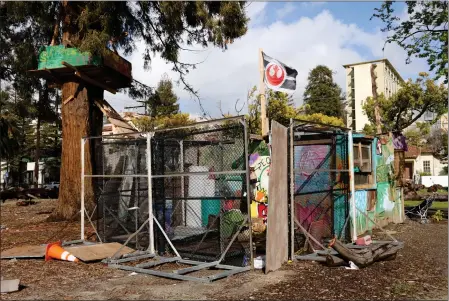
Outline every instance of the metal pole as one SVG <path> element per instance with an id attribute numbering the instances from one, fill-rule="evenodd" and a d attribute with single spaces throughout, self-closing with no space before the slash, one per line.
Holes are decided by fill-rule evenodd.
<path id="1" fill-rule="evenodd" d="M 243 121 L 242 121 L 244 133 L 245 162 L 246 176 L 246 193 L 248 212 L 249 235 L 250 255 L 251 269 L 255 268 L 254 267 L 254 256 L 253 252 L 252 231 L 252 222 L 251 213 L 250 180 L 250 170 L 249 163 L 248 144 L 248 140 L 247 125 L 245 120 Z"/>
<path id="2" fill-rule="evenodd" d="M 85 228 L 84 221 L 85 205 L 84 194 L 85 193 L 84 189 L 84 181 L 85 165 L 84 167 L 85 161 L 85 156 L 84 152 L 85 140 L 84 138 L 81 138 L 81 240 L 85 241 L 84 240 L 84 232 Z"/>
<path id="3" fill-rule="evenodd" d="M 186 226 L 186 213 L 185 202 L 184 197 L 185 199 L 184 182 L 184 176 L 181 176 L 181 194 L 183 199 L 182 199 L 181 203 L 182 215 L 184 223 L 184 226 Z M 180 172 L 183 173 L 184 173 L 184 152 L 183 141 L 180 141 L 180 159 L 181 163 Z"/>
<path id="4" fill-rule="evenodd" d="M 350 173 L 349 171 L 350 189 L 350 203 L 352 215 L 352 240 L 353 242 L 357 240 L 356 217 L 355 191 L 354 176 L 354 168 L 353 145 L 353 134 L 352 130 L 348 130 L 348 153 L 349 167 Z"/>
<path id="5" fill-rule="evenodd" d="M 290 259 L 293 260 L 294 256 L 294 216 L 295 212 L 294 207 L 294 175 L 295 177 L 294 170 L 294 154 L 293 137 L 294 135 L 293 130 L 294 128 L 292 119 L 290 119 L 290 239 L 291 243 L 290 254 Z"/>
<path id="6" fill-rule="evenodd" d="M 149 221 L 148 219 L 149 227 L 149 249 L 150 253 L 154 253 L 154 241 L 153 218 L 153 211 L 152 188 L 152 168 L 151 141 L 152 136 L 153 138 L 154 132 L 152 132 L 147 134 L 147 159 L 148 187 L 148 191 Z"/>

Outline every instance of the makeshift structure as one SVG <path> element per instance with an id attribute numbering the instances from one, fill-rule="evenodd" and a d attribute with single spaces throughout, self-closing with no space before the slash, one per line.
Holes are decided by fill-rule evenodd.
<path id="1" fill-rule="evenodd" d="M 248 160 L 241 160 L 248 157 L 248 138 L 246 122 L 242 116 L 170 129 L 163 129 L 148 133 L 132 133 L 86 138 L 82 140 L 82 163 L 87 140 L 94 146 L 98 174 L 85 174 L 82 167 L 82 186 L 86 177 L 95 178 L 94 185 L 97 220 L 94 227 L 100 242 L 121 242 L 147 253 L 120 259 L 114 256 L 110 262 L 112 267 L 124 269 L 137 269 L 174 261 L 193 265 L 191 269 L 170 273 L 148 270 L 144 272 L 169 278 L 190 280 L 194 278 L 182 274 L 205 268 L 219 268 L 227 271 L 205 279 L 195 279 L 199 281 L 210 281 L 249 269 L 248 263 L 253 263 L 251 248 L 252 233 L 249 226 L 250 213 L 249 176 Z M 131 267 L 118 264 L 143 258 L 147 258 L 157 257 L 159 261 Z M 82 214 L 86 213 L 84 207 L 84 188 L 81 199 Z M 82 224 L 81 239 L 84 239 L 84 224 Z M 169 258 L 159 256 L 174 255 Z"/>

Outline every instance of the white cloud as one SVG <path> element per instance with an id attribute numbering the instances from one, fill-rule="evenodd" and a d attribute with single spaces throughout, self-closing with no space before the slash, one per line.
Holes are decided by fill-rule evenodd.
<path id="1" fill-rule="evenodd" d="M 297 89 L 293 96 L 297 104 L 301 103 L 302 95 L 307 82 L 307 76 L 309 71 L 318 64 L 326 65 L 335 71 L 335 80 L 343 89 L 345 82 L 343 64 L 354 63 L 366 60 L 383 58 L 382 48 L 384 44 L 385 35 L 378 30 L 374 33 L 367 32 L 353 24 L 348 24 L 335 18 L 329 11 L 324 10 L 313 18 L 301 17 L 297 21 L 286 24 L 282 22 L 276 22 L 267 26 L 256 25 L 252 23 L 246 35 L 232 44 L 227 51 L 223 52 L 218 49 L 210 48 L 203 52 L 183 52 L 180 59 L 185 62 L 194 62 L 201 61 L 207 57 L 206 61 L 190 72 L 186 79 L 199 91 L 204 108 L 214 117 L 220 116 L 217 102 L 221 101 L 221 105 L 224 112 L 234 112 L 234 104 L 237 99 L 246 100 L 247 91 L 253 86 L 259 84 L 258 49 L 262 48 L 269 55 L 280 60 L 298 70 Z M 129 59 L 133 65 L 133 77 L 142 82 L 151 86 L 155 86 L 165 71 L 174 79 L 178 79 L 178 75 L 171 70 L 171 65 L 167 64 L 158 56 L 153 59 L 151 72 L 143 70 L 142 55 L 136 51 Z M 386 48 L 384 55 L 388 58 L 404 78 L 416 75 L 419 71 L 427 70 L 427 65 L 423 60 L 415 59 L 412 64 L 405 65 L 406 53 L 396 45 L 390 43 Z M 198 105 L 181 86 L 176 87 L 176 92 L 180 98 L 181 110 L 199 115 L 200 110 Z M 252 16 L 257 24 L 260 16 L 264 15 L 265 3 L 255 2 L 248 7 L 250 17 Z M 136 105 L 131 103 L 125 104 L 123 100 L 128 99 L 125 95 L 105 96 L 117 110 L 121 110 L 126 105 Z M 143 50 L 143 44 L 139 44 L 137 48 Z"/>
<path id="2" fill-rule="evenodd" d="M 296 9 L 295 4 L 291 2 L 287 2 L 284 6 L 276 11 L 276 14 L 279 19 L 281 19 L 292 13 Z"/>

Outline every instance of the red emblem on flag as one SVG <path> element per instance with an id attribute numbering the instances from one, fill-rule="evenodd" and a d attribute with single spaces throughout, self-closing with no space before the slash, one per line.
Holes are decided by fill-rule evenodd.
<path id="1" fill-rule="evenodd" d="M 273 86 L 280 86 L 284 83 L 286 75 L 286 72 L 282 65 L 279 64 L 275 62 L 270 62 L 267 66 L 265 70 L 265 76 L 268 83 Z"/>

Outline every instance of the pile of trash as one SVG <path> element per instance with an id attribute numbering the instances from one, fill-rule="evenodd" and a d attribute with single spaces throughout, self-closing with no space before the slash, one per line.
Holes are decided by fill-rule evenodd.
<path id="1" fill-rule="evenodd" d="M 369 235 L 357 239 L 356 244 L 344 244 L 336 238 L 332 239 L 327 249 L 319 250 L 307 255 L 296 256 L 296 259 L 303 260 L 311 260 L 323 263 L 327 266 L 334 267 L 343 266 L 349 269 L 357 269 L 366 267 L 378 261 L 383 261 L 395 259 L 398 251 L 404 247 L 404 243 L 395 240 L 393 241 L 373 241 Z"/>

